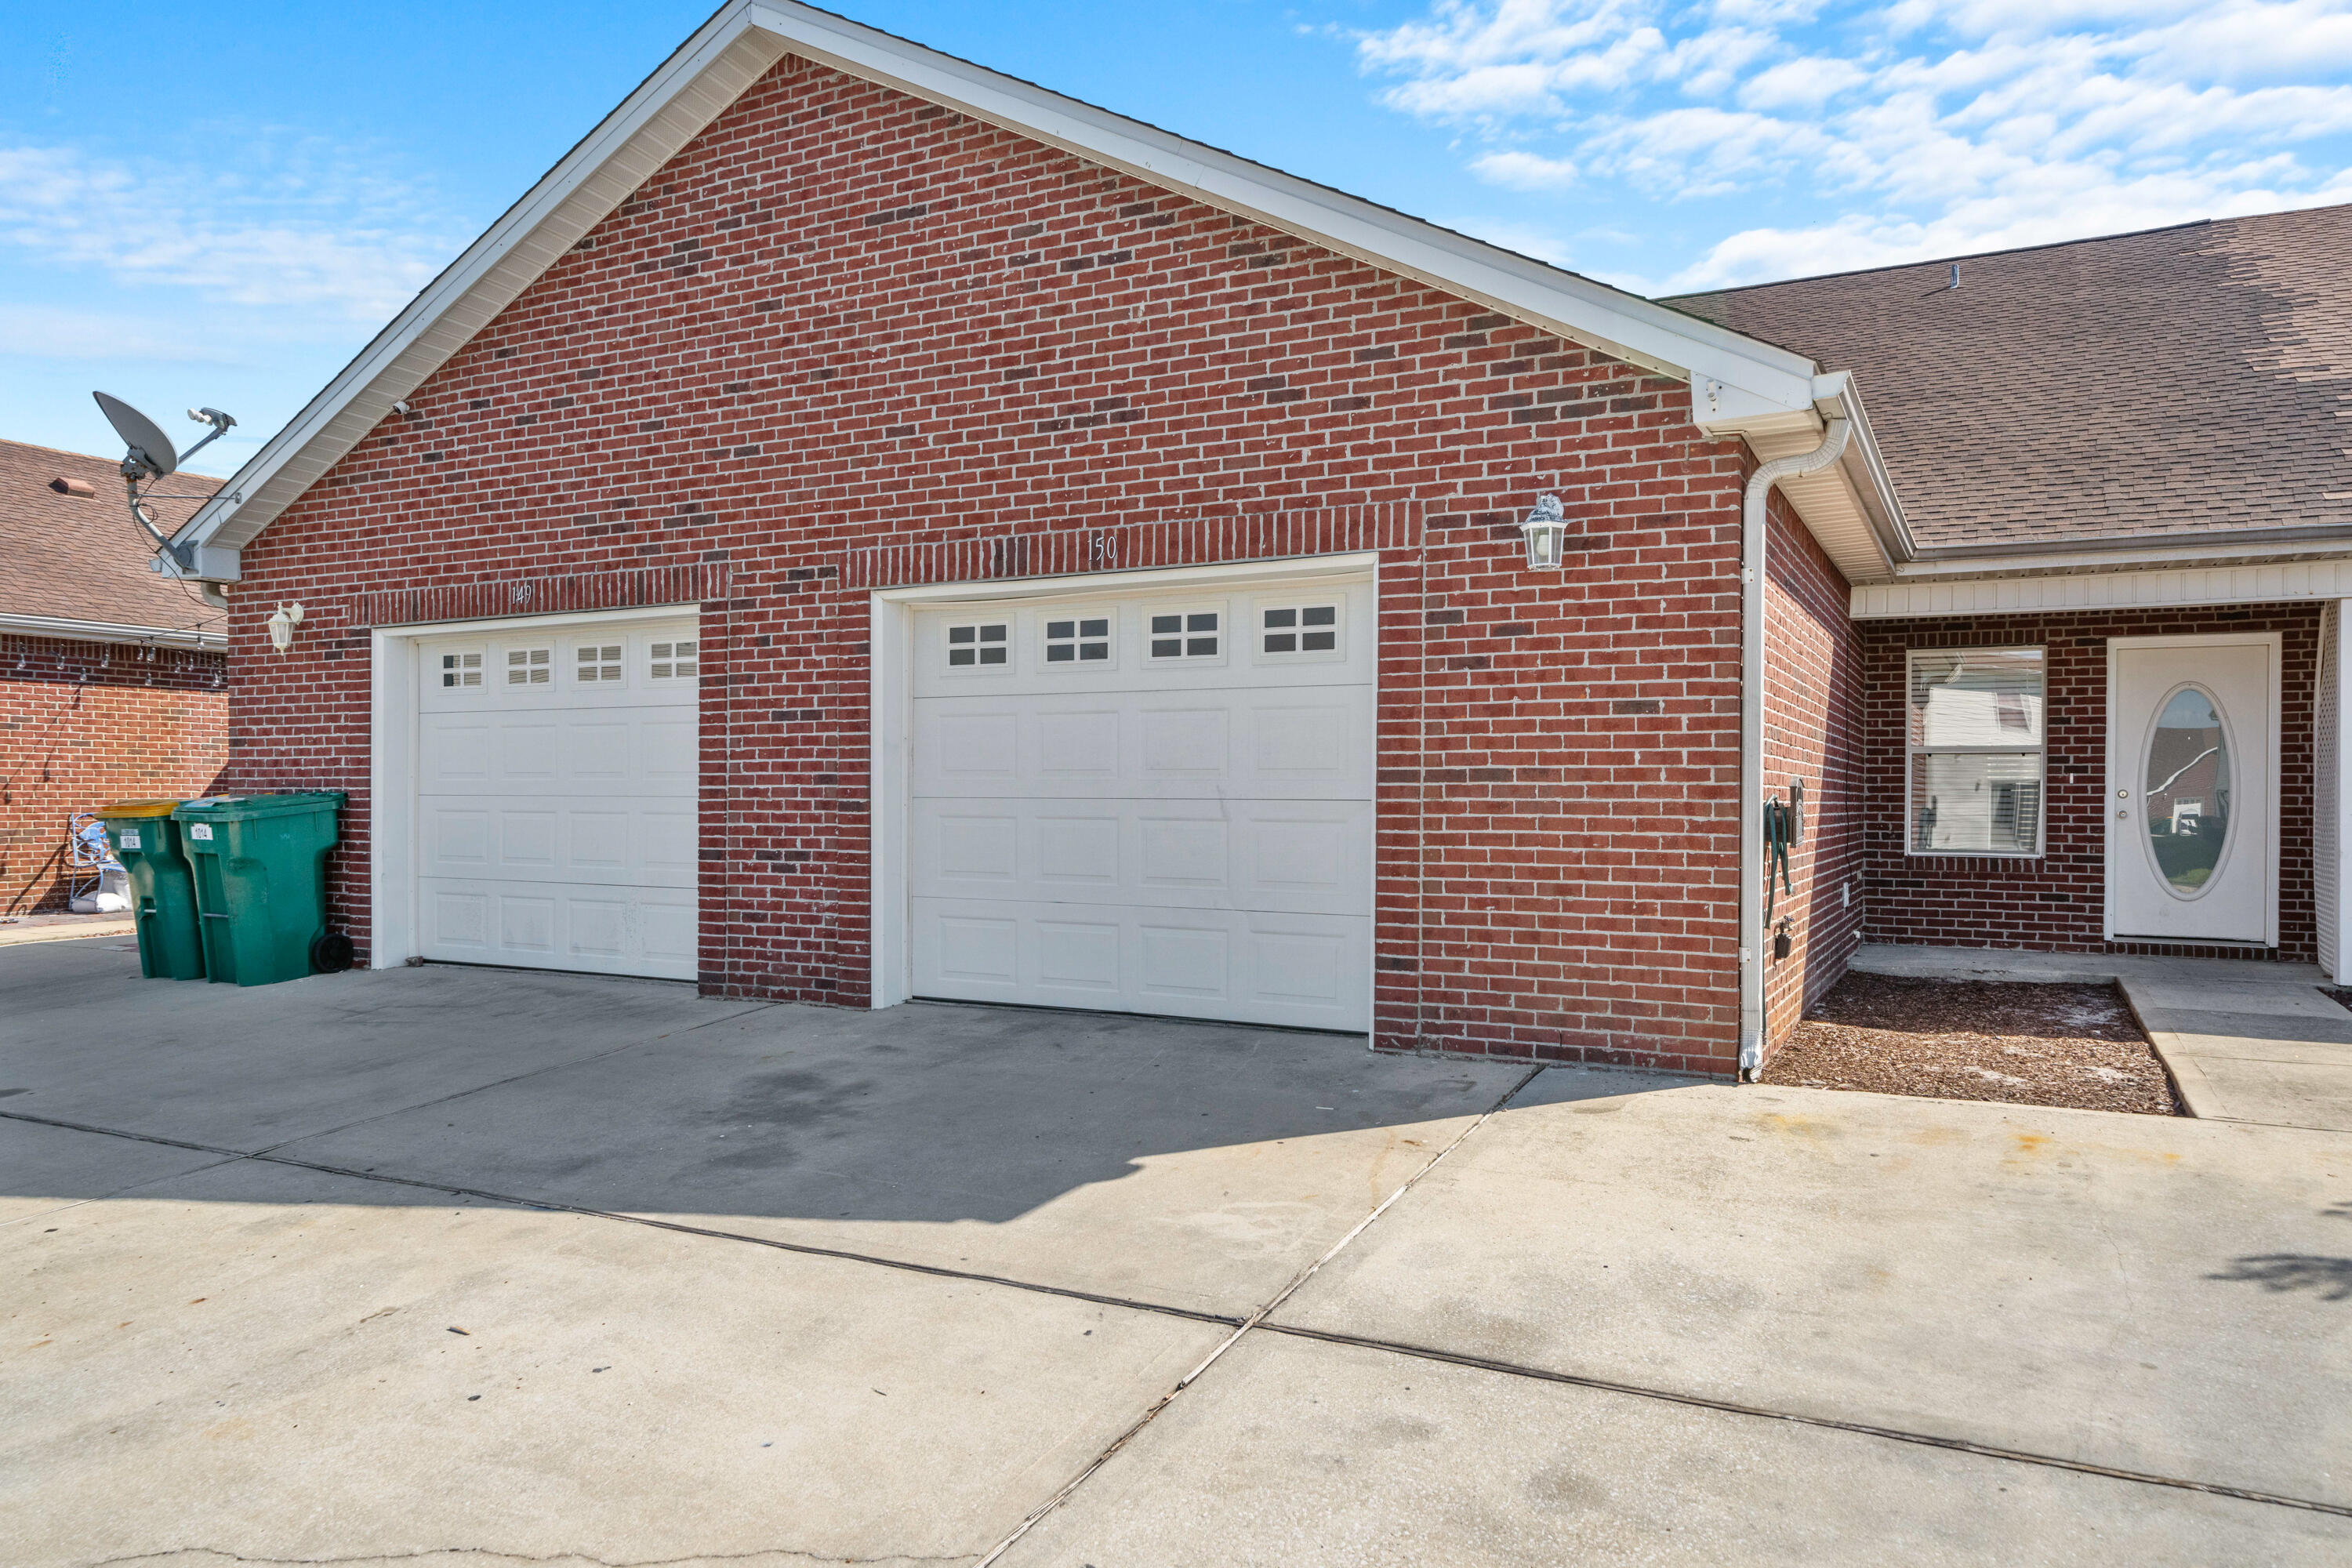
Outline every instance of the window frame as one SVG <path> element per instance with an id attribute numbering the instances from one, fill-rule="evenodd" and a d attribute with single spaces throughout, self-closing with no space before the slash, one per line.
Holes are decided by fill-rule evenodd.
<path id="1" fill-rule="evenodd" d="M 1343 590 L 1328 597 L 1322 595 L 1267 597 L 1254 601 L 1251 607 L 1250 656 L 1254 661 L 1285 663 L 1344 662 L 1348 655 L 1347 630 L 1347 595 Z M 1265 624 L 1266 614 L 1287 610 L 1302 616 L 1307 610 L 1329 608 L 1334 616 L 1328 626 L 1308 626 L 1302 620 L 1286 628 L 1269 628 Z M 1308 633 L 1326 630 L 1332 635 L 1333 647 L 1327 649 L 1295 648 L 1287 650 L 1268 650 L 1264 645 L 1268 636 L 1287 634 L 1302 643 Z"/>
<path id="2" fill-rule="evenodd" d="M 996 677 L 1015 674 L 1020 665 L 1015 652 L 1021 642 L 1018 617 L 1011 614 L 943 617 L 939 624 L 938 668 L 943 675 L 959 679 Z M 973 654 L 972 663 L 955 664 L 952 655 L 959 647 L 968 647 Z M 982 650 L 989 647 L 1002 648 L 1004 657 L 1000 661 L 987 662 L 979 658 Z M 968 628 L 974 633 L 971 644 L 959 644 L 952 639 L 954 631 Z M 987 639 L 980 635 L 992 626 L 1003 632 L 1002 638 Z"/>
<path id="3" fill-rule="evenodd" d="M 1909 647 L 1905 653 L 1902 712 L 1905 749 L 1899 807 L 1905 858 L 1994 858 L 2015 861 L 2045 858 L 2050 805 L 2049 731 L 2052 710 L 2050 659 L 2047 644 Z M 2028 653 L 2037 657 L 2041 673 L 2042 720 L 2038 740 L 2031 746 L 1963 745 L 1932 745 L 1914 741 L 1911 720 L 1916 661 L 1923 657 Z M 2034 844 L 2031 849 L 1918 847 L 1915 804 L 1916 761 L 1922 752 L 1940 755 L 2036 756 L 2040 763 Z"/>
<path id="4" fill-rule="evenodd" d="M 667 641 L 645 640 L 645 664 L 649 682 L 662 685 L 688 680 L 698 683 L 700 638 L 683 637 L 671 634 Z M 679 670 L 679 665 L 692 666 L 690 669 Z M 681 648 L 689 650 L 682 654 L 677 651 Z"/>
<path id="5" fill-rule="evenodd" d="M 570 663 L 570 684 L 574 689 L 592 687 L 602 689 L 632 684 L 629 672 L 631 639 L 625 634 L 623 643 L 615 645 L 598 639 L 584 643 L 574 640 L 570 645 L 573 656 Z M 593 653 L 597 657 L 583 660 L 580 655 Z"/>
<path id="6" fill-rule="evenodd" d="M 438 661 L 431 672 L 437 678 L 429 689 L 443 691 L 484 691 L 493 689 L 488 677 L 492 668 L 488 645 L 437 648 L 430 657 Z M 469 672 L 478 678 L 469 684 L 462 678 Z M 467 657 L 474 658 L 476 663 L 468 668 L 463 661 Z"/>
<path id="7" fill-rule="evenodd" d="M 1040 674 L 1069 674 L 1116 670 L 1120 666 L 1121 618 L 1116 605 L 1084 608 L 1043 607 L 1035 613 L 1035 671 Z M 1108 630 L 1098 637 L 1077 632 L 1068 638 L 1054 638 L 1049 631 L 1055 623 L 1068 622 L 1077 626 L 1090 621 L 1105 621 Z M 1078 656 L 1086 644 L 1107 644 L 1105 658 L 1088 660 Z M 1073 658 L 1055 661 L 1050 657 L 1052 648 L 1065 644 L 1074 649 Z"/>
<path id="8" fill-rule="evenodd" d="M 1137 616 L 1140 665 L 1146 669 L 1217 667 L 1226 665 L 1232 658 L 1233 614 L 1230 603 L 1223 600 L 1143 604 Z M 1173 616 L 1186 618 L 1213 614 L 1218 620 L 1213 633 L 1189 628 L 1174 636 L 1188 645 L 1195 637 L 1214 636 L 1218 649 L 1213 653 L 1183 652 L 1163 655 L 1153 652 L 1154 638 L 1165 638 L 1171 634 L 1155 632 L 1152 627 L 1153 617 Z"/>

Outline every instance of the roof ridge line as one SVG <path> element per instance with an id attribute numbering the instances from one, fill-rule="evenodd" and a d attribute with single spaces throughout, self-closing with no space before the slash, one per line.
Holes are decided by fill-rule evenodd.
<path id="1" fill-rule="evenodd" d="M 2245 217 L 2277 216 L 2263 214 L 2216 218 L 2208 217 L 2133 230 L 1989 250 L 1819 274 L 1809 274 L 1763 282 L 1659 296 L 1656 302 L 1670 303 L 1679 300 L 1714 298 L 1803 283 L 1833 280 L 1958 264 L 1961 262 L 2096 244 L 2241 221 Z M 2351 204 L 2326 203 L 2316 207 L 2286 209 L 2281 211 L 2317 211 Z"/>

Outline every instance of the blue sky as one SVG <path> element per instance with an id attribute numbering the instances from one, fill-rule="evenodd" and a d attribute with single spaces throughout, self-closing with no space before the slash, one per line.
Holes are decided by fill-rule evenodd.
<path id="1" fill-rule="evenodd" d="M 841 0 L 857 19 L 1647 294 L 1815 273 L 2352 198 L 2352 0 L 1911 0 L 1843 5 L 1826 0 L 1178 0 L 1126 8 L 1053 0 Z M 242 422 L 199 466 L 225 474 L 289 417 L 410 297 L 708 15 L 708 4 L 264 5 L 0 4 L 0 437 L 97 452 L 112 444 L 87 394 L 97 386 L 130 398 L 193 439 L 178 411 L 199 402 L 228 409 Z"/>

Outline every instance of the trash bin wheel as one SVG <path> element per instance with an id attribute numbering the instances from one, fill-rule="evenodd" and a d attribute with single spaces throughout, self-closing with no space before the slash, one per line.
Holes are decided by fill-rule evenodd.
<path id="1" fill-rule="evenodd" d="M 323 973 L 341 972 L 351 967 L 354 957 L 354 948 L 352 939 L 346 934 L 336 931 L 320 933 L 311 943 L 310 955 L 312 971 Z"/>

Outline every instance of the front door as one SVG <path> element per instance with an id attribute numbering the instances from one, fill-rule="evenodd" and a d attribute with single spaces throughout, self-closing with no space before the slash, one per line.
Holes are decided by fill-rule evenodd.
<path id="1" fill-rule="evenodd" d="M 2275 944 L 2277 641 L 2273 636 L 2111 639 L 2106 811 L 2110 935 L 2114 938 Z"/>

